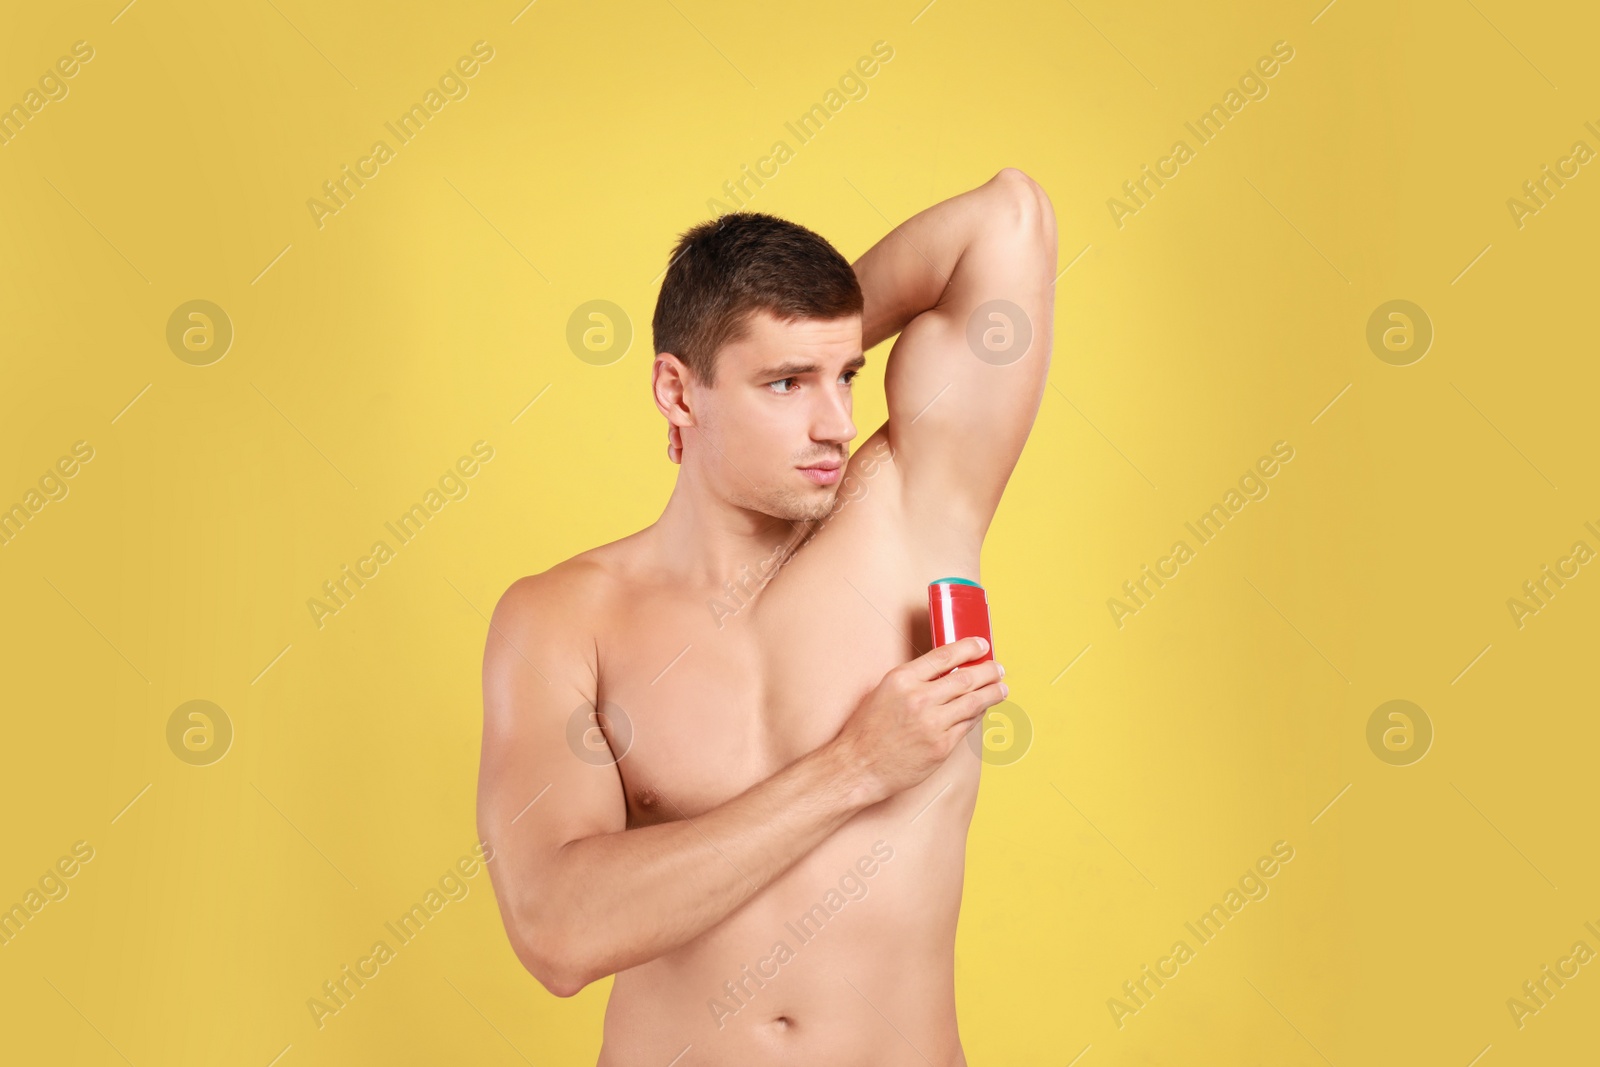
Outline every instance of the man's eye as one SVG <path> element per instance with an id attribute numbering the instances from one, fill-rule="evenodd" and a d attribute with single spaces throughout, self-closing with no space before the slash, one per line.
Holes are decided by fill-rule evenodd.
<path id="1" fill-rule="evenodd" d="M 843 373 L 841 377 L 845 380 L 846 384 L 851 384 L 857 375 L 858 371 L 852 370 Z"/>
<path id="2" fill-rule="evenodd" d="M 796 382 L 797 378 L 791 377 L 775 382 L 769 383 L 769 387 L 774 387 Z M 785 394 L 792 390 L 786 389 L 776 389 L 775 391 L 781 394 Z"/>

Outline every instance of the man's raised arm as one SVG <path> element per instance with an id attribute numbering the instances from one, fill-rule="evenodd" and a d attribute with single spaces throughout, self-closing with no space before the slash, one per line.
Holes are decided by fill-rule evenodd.
<path id="1" fill-rule="evenodd" d="M 890 442 L 912 508 L 937 510 L 941 523 L 980 543 L 1030 431 L 1045 388 L 1053 337 L 1053 302 L 1057 238 L 1053 208 L 1041 187 L 1019 169 L 1005 168 L 981 186 L 934 205 L 901 223 L 853 264 L 864 293 L 863 346 L 867 350 L 899 332 L 885 370 Z"/>

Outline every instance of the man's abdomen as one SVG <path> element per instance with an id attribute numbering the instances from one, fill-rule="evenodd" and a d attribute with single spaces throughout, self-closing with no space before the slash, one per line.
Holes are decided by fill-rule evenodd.
<path id="1" fill-rule="evenodd" d="M 976 790 L 977 760 L 962 748 L 926 783 L 862 813 L 714 929 L 672 953 L 616 975 L 608 1005 L 600 1067 L 646 1064 L 707 1065 L 943 1065 L 960 1063 L 953 992 L 953 945 L 960 900 L 965 838 Z"/>

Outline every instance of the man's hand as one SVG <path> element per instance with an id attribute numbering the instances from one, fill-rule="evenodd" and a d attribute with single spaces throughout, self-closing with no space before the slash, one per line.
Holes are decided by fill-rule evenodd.
<path id="1" fill-rule="evenodd" d="M 850 716 L 834 741 L 860 769 L 869 803 L 876 803 L 922 782 L 947 759 L 954 748 L 988 708 L 1004 700 L 1009 689 L 1001 680 L 1005 668 L 991 660 L 968 667 L 958 667 L 984 654 L 988 644 L 982 638 L 968 637 L 937 648 L 891 670 Z"/>

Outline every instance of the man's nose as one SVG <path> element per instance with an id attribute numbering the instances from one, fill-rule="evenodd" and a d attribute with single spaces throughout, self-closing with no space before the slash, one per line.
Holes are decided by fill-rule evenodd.
<path id="1" fill-rule="evenodd" d="M 815 440 L 834 441 L 847 444 L 858 435 L 851 414 L 851 392 L 842 388 L 833 391 L 820 402 L 820 408 L 814 415 L 812 434 Z"/>

